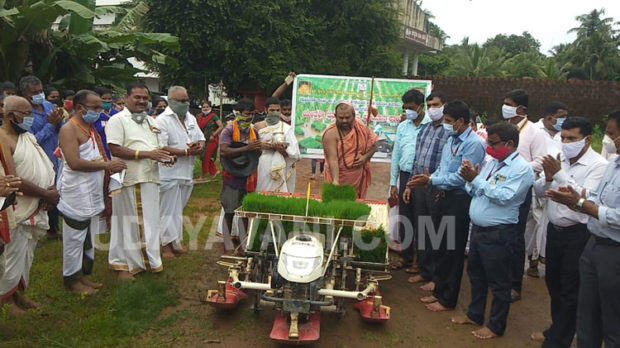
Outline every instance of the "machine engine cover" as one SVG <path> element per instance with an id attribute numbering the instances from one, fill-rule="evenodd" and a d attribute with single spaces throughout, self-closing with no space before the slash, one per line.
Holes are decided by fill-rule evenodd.
<path id="1" fill-rule="evenodd" d="M 309 283 L 316 280 L 321 277 L 324 254 L 323 251 L 324 247 L 318 239 L 309 235 L 296 235 L 284 243 L 281 249 L 277 269 L 278 273 L 286 280 L 290 282 L 301 283 Z"/>

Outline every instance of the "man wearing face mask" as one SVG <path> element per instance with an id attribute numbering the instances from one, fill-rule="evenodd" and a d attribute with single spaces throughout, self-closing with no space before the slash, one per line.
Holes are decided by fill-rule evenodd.
<path id="1" fill-rule="evenodd" d="M 504 335 L 510 305 L 512 249 L 511 242 L 517 233 L 518 211 L 533 183 L 534 175 L 529 163 L 516 151 L 520 141 L 518 128 L 502 121 L 489 127 L 486 152 L 493 158 L 480 170 L 480 164 L 473 164 L 469 161 L 463 161 L 459 173 L 467 182 L 466 189 L 472 197 L 469 213 L 472 224 L 472 228 L 467 269 L 471 285 L 471 300 L 466 315 L 452 318 L 452 323 L 480 325 L 484 324 L 487 294 L 490 288 L 493 295 L 490 316 L 486 326 L 471 333 L 479 339 L 488 339 Z"/>
<path id="2" fill-rule="evenodd" d="M 441 240 L 439 245 L 432 244 L 435 269 L 432 279 L 436 284 L 432 295 L 421 298 L 421 302 L 425 303 L 428 310 L 435 312 L 449 310 L 455 308 L 458 301 L 464 262 L 464 252 L 467 241 L 470 220 L 468 212 L 471 198 L 465 191 L 465 178 L 458 172 L 462 162 L 467 161 L 479 166 L 484 159 L 485 154 L 484 141 L 469 127 L 470 113 L 468 105 L 461 101 L 455 100 L 445 105 L 443 113 L 443 126 L 450 137 L 443 148 L 439 166 L 431 175 L 426 169 L 424 174 L 415 174 L 407 185 L 411 188 L 426 186 L 436 186 L 437 191 L 431 213 L 433 223 L 429 227 L 426 223 L 423 228 L 432 230 L 419 232 L 420 236 L 433 233 L 435 238 L 441 235 Z M 450 226 L 445 230 L 441 230 L 445 226 Z"/>
<path id="3" fill-rule="evenodd" d="M 518 151 L 521 157 L 529 163 L 535 173 L 542 173 L 542 167 L 540 163 L 540 159 L 547 154 L 547 150 L 544 133 L 533 123 L 529 121 L 527 115 L 527 110 L 529 99 L 528 95 L 524 90 L 516 89 L 507 93 L 503 101 L 502 112 L 502 116 L 508 122 L 516 126 L 519 131 L 519 142 Z M 517 301 L 521 299 L 522 281 L 523 281 L 525 257 L 525 232 L 526 224 L 532 200 L 532 191 L 531 189 L 519 211 L 518 233 L 514 242 L 515 253 L 513 263 L 513 290 L 511 294 L 512 301 Z"/>
<path id="4" fill-rule="evenodd" d="M 292 101 L 289 99 L 283 99 L 281 102 L 281 118 L 286 124 L 291 125 L 292 119 Z"/>
<path id="5" fill-rule="evenodd" d="M 548 222 L 546 216 L 543 212 L 547 199 L 533 192 L 531 205 L 527 220 L 524 234 L 525 242 L 526 255 L 529 261 L 529 266 L 526 272 L 527 275 L 533 277 L 539 277 L 538 266 L 538 257 L 545 258 L 546 230 Z M 564 103 L 557 101 L 553 101 L 546 105 L 543 113 L 543 117 L 535 124 L 542 132 L 545 137 L 547 154 L 554 157 L 561 152 L 561 146 L 560 131 L 563 123 L 566 119 L 568 112 L 568 107 Z M 545 173 L 536 173 L 538 177 Z M 538 159 L 539 164 L 542 159 L 542 157 Z"/>
<path id="6" fill-rule="evenodd" d="M 62 96 L 63 94 L 62 101 L 62 107 L 64 111 L 64 120 L 67 121 L 73 111 L 73 100 L 75 93 L 73 90 L 64 90 Z"/>
<path id="7" fill-rule="evenodd" d="M 442 151 L 449 136 L 449 132 L 443 127 L 445 96 L 442 92 L 433 92 L 426 98 L 428 107 L 427 112 L 432 122 L 427 123 L 422 126 L 418 135 L 412 171 L 407 183 L 411 181 L 415 175 L 434 172 L 437 168 L 441 159 Z M 429 282 L 421 287 L 424 291 L 433 291 L 435 284 L 433 280 L 434 269 L 433 252 L 428 231 L 424 229 L 418 231 L 420 217 L 427 217 L 431 215 L 433 204 L 438 193 L 436 187 L 430 186 L 420 186 L 412 188 L 406 187 L 402 195 L 403 202 L 412 204 L 413 212 L 413 218 L 412 223 L 416 239 L 418 269 L 420 273 L 407 279 L 411 284 L 425 281 Z M 422 243 L 422 238 L 426 240 Z"/>
<path id="8" fill-rule="evenodd" d="M 576 316 L 579 285 L 579 273 L 578 269 L 579 259 L 589 236 L 587 229 L 588 216 L 582 213 L 575 212 L 563 205 L 549 200 L 546 213 L 549 223 L 546 229 L 547 238 L 546 251 L 546 272 L 545 279 L 551 300 L 552 326 L 543 333 L 532 334 L 533 339 L 544 342 L 543 347 L 570 347 L 576 328 Z M 570 185 L 580 193 L 583 189 L 590 191 L 595 189 L 603 176 L 608 162 L 591 148 L 592 128 L 590 121 L 582 117 L 569 117 L 563 123 L 561 132 L 562 144 L 562 154 L 555 156 L 548 155 L 543 157 L 542 164 L 545 176 L 535 181 L 534 189 L 537 196 L 544 197 L 546 190 L 552 189 L 556 190 L 560 187 Z"/>
<path id="9" fill-rule="evenodd" d="M 99 134 L 103 142 L 105 151 L 107 156 L 110 157 L 110 151 L 107 144 L 107 139 L 106 135 L 105 128 L 108 122 L 112 116 L 119 112 L 113 108 L 112 97 L 112 91 L 105 87 L 97 87 L 94 91 L 99 95 L 102 100 L 102 110 L 99 118 L 93 125 L 96 130 Z"/>
<path id="10" fill-rule="evenodd" d="M 411 174 L 418 136 L 423 125 L 431 122 L 430 118 L 424 113 L 424 95 L 419 91 L 415 89 L 410 89 L 402 95 L 401 99 L 403 103 L 403 110 L 407 119 L 398 125 L 391 159 L 390 182 L 390 196 L 395 200 L 397 196 L 399 200 L 399 240 L 401 244 L 401 259 L 391 266 L 393 270 L 404 268 L 407 273 L 415 273 L 416 271 L 413 266 L 415 238 L 414 234 L 415 228 L 413 225 L 412 206 L 402 198 L 403 193 L 406 188 L 406 184 Z"/>
<path id="11" fill-rule="evenodd" d="M 186 88 L 179 86 L 173 86 L 168 89 L 168 106 L 155 120 L 155 125 L 160 129 L 159 140 L 164 150 L 178 158 L 174 166 L 159 165 L 159 173 L 161 182 L 160 189 L 161 236 L 162 254 L 163 258 L 175 258 L 175 255 L 188 252 L 182 245 L 183 237 L 183 209 L 190 198 L 193 187 L 193 170 L 196 156 L 202 153 L 205 143 L 205 138 L 198 125 L 195 117 L 189 113 L 189 98 Z"/>
<path id="12" fill-rule="evenodd" d="M 280 101 L 275 98 L 268 98 L 265 104 L 267 113 L 265 120 L 256 124 L 255 127 L 258 131 L 261 140 L 263 144 L 262 154 L 259 160 L 257 175 L 257 191 L 294 192 L 294 184 L 293 167 L 295 163 L 301 159 L 299 147 L 294 132 L 293 128 L 281 120 L 280 107 Z"/>
<path id="13" fill-rule="evenodd" d="M 30 281 L 29 276 L 38 239 L 44 237 L 49 227 L 47 210 L 57 205 L 59 196 L 54 184 L 55 175 L 53 167 L 47 155 L 37 143 L 35 136 L 28 132 L 33 123 L 32 108 L 28 100 L 21 97 L 12 96 L 5 99 L 4 114 L 4 121 L 0 131 L 0 139 L 9 171 L 14 173 L 22 179 L 18 190 L 24 194 L 16 197 L 13 213 L 15 227 L 10 230 L 10 241 L 5 248 L 5 271 L 0 281 L 0 305 L 9 304 L 9 312 L 19 312 L 23 309 L 30 309 L 43 306 L 28 299 L 24 294 L 25 289 Z"/>
<path id="14" fill-rule="evenodd" d="M 604 137 L 602 144 L 602 149 L 601 154 L 604 158 L 610 162 L 614 162 L 617 156 L 616 149 L 616 144 L 620 139 L 617 138 L 613 138 L 614 134 L 610 134 L 607 132 Z M 607 128 L 609 132 L 609 127 L 607 127 Z"/>
<path id="15" fill-rule="evenodd" d="M 248 192 L 255 192 L 257 183 L 257 169 L 262 146 L 258 133 L 254 128 L 252 122 L 254 111 L 254 102 L 246 97 L 238 101 L 235 107 L 237 117 L 225 127 L 220 136 L 220 159 L 222 166 L 222 187 L 220 199 L 224 213 L 222 233 L 224 240 L 225 248 L 228 252 L 233 249 L 232 236 L 234 211 L 241 206 L 243 198 Z M 242 219 L 243 223 L 247 226 L 246 219 Z"/>
<path id="16" fill-rule="evenodd" d="M 58 209 L 63 216 L 63 276 L 65 286 L 75 294 L 84 295 L 96 293 L 102 285 L 86 278 L 92 271 L 94 260 L 94 235 L 100 232 L 100 216 L 105 210 L 105 198 L 108 193 L 108 188 L 105 184 L 106 171 L 113 173 L 126 169 L 125 163 L 119 159 L 109 160 L 106 156 L 101 139 L 92 124 L 99 119 L 102 101 L 96 92 L 88 90 L 81 90 L 75 96 L 76 110 L 70 121 L 62 127 L 59 136 L 59 144 L 62 154 L 62 160 L 59 172 L 57 186 L 60 196 Z"/>
<path id="17" fill-rule="evenodd" d="M 376 151 L 377 135 L 356 117 L 354 107 L 348 102 L 340 102 L 335 109 L 335 122 L 329 125 L 323 135 L 322 140 L 326 162 L 325 169 L 325 181 L 337 185 L 349 184 L 355 187 L 358 198 L 364 199 L 371 180 L 370 160 Z"/>
<path id="18" fill-rule="evenodd" d="M 41 81 L 36 76 L 28 75 L 19 80 L 19 87 L 21 95 L 25 98 L 30 101 L 33 113 L 33 123 L 29 130 L 29 132 L 35 135 L 37 142 L 45 152 L 52 163 L 55 171 L 58 169 L 58 158 L 53 154 L 58 146 L 58 133 L 64 122 L 64 111 L 61 109 L 56 109 L 51 103 L 46 100 Z M 48 211 L 49 221 L 48 239 L 59 239 L 58 226 L 59 225 L 58 212 L 54 206 Z"/>
<path id="19" fill-rule="evenodd" d="M 46 97 L 46 100 L 53 104 L 56 107 L 61 107 L 62 105 L 60 101 L 60 94 L 57 88 L 50 86 L 49 86 L 44 89 L 44 93 Z"/>
<path id="20" fill-rule="evenodd" d="M 616 157 L 614 161 L 608 164 L 602 178 L 594 190 L 581 190 L 570 185 L 547 190 L 546 195 L 553 201 L 563 205 L 574 211 L 588 216 L 587 229 L 591 233 L 579 260 L 579 286 L 577 304 L 577 341 L 579 347 L 601 347 L 604 341 L 606 347 L 620 347 L 620 298 L 618 294 L 620 290 L 620 223 L 620 157 Z M 606 133 L 614 142 L 616 154 L 620 154 L 620 109 L 608 115 Z"/>
<path id="21" fill-rule="evenodd" d="M 160 252 L 159 163 L 174 164 L 174 157 L 160 146 L 158 136 L 161 131 L 156 127 L 146 113 L 146 109 L 149 98 L 148 88 L 142 82 L 134 82 L 127 87 L 126 108 L 111 118 L 105 128 L 108 146 L 113 157 L 125 161 L 128 168 L 119 175 L 122 186 L 121 191 L 112 196 L 112 213 L 110 247 L 108 261 L 111 269 L 117 271 L 119 280 L 134 280 L 133 275 L 142 271 L 159 272 L 163 270 Z"/>

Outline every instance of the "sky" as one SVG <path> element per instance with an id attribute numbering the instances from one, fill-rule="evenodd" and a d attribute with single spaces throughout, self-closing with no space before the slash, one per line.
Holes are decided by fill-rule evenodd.
<path id="1" fill-rule="evenodd" d="M 574 17 L 591 12 L 594 9 L 605 8 L 605 17 L 612 17 L 616 21 L 620 21 L 620 1 L 613 0 L 485 0 L 423 0 L 421 7 L 431 12 L 435 18 L 431 20 L 441 27 L 450 37 L 446 44 L 458 44 L 466 36 L 470 37 L 469 42 L 483 43 L 489 38 L 493 37 L 497 34 L 521 34 L 524 30 L 528 32 L 541 43 L 541 52 L 547 55 L 549 50 L 558 44 L 572 42 L 575 38 L 575 33 L 567 34 L 568 30 L 579 25 Z"/>

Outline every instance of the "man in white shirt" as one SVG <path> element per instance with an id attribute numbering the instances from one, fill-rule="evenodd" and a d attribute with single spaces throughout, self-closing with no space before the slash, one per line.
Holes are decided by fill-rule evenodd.
<path id="1" fill-rule="evenodd" d="M 533 194 L 531 208 L 527 218 L 525 233 L 526 255 L 528 256 L 529 266 L 526 273 L 532 277 L 539 277 L 538 267 L 538 258 L 545 258 L 546 230 L 548 222 L 545 216 L 544 211 L 544 206 L 547 199 L 543 196 L 539 196 L 534 192 Z M 568 105 L 558 101 L 554 101 L 547 104 L 544 109 L 543 116 L 535 125 L 542 130 L 545 139 L 547 154 L 555 158 L 561 151 L 561 144 L 560 133 L 562 125 L 565 120 L 568 113 Z M 544 173 L 538 173 L 537 176 L 544 175 Z"/>
<path id="2" fill-rule="evenodd" d="M 121 173 L 122 189 L 112 197 L 113 212 L 112 217 L 110 247 L 108 261 L 111 269 L 117 271 L 120 280 L 134 280 L 133 275 L 142 271 L 159 272 L 163 270 L 160 252 L 159 237 L 160 239 L 159 177 L 158 162 L 174 164 L 174 157 L 168 152 L 160 148 L 158 137 L 160 131 L 146 113 L 149 96 L 148 88 L 142 83 L 137 82 L 129 85 L 127 89 L 126 108 L 108 121 L 105 130 L 109 147 L 112 157 L 124 160 L 127 166 L 127 170 Z"/>
<path id="3" fill-rule="evenodd" d="M 576 317 L 579 287 L 579 259 L 589 237 L 587 227 L 588 215 L 575 211 L 564 205 L 548 200 L 546 212 L 549 223 L 547 227 L 546 264 L 546 273 L 545 280 L 551 299 L 552 326 L 543 333 L 533 333 L 532 339 L 543 342 L 543 347 L 567 347 L 571 345 L 576 328 Z M 545 191 L 569 185 L 579 192 L 583 190 L 591 191 L 595 189 L 605 173 L 607 161 L 591 148 L 592 128 L 591 122 L 582 117 L 570 117 L 563 123 L 561 132 L 562 144 L 562 153 L 554 157 L 550 155 L 545 156 L 542 161 L 544 175 L 535 182 L 534 189 L 537 196 L 541 197 L 545 195 Z"/>
<path id="4" fill-rule="evenodd" d="M 159 163 L 160 189 L 160 226 L 162 253 L 163 258 L 175 258 L 175 253 L 180 254 L 188 252 L 182 247 L 183 233 L 183 209 L 190 198 L 193 187 L 193 173 L 195 156 L 200 154 L 204 148 L 205 138 L 197 123 L 196 119 L 189 111 L 189 98 L 186 88 L 179 86 L 173 86 L 168 89 L 168 105 L 165 109 L 157 118 L 154 123 L 160 131 L 159 136 L 159 141 L 164 150 L 177 158 L 176 162 L 172 167 Z"/>
<path id="5" fill-rule="evenodd" d="M 519 140 L 518 151 L 520 156 L 529 162 L 535 174 L 541 172 L 542 168 L 540 163 L 536 160 L 547 154 L 545 140 L 541 130 L 532 122 L 528 120 L 527 113 L 529 98 L 527 92 L 518 88 L 507 93 L 503 101 L 502 112 L 502 116 L 510 123 L 516 126 L 519 132 Z M 526 223 L 532 199 L 532 192 L 530 189 L 528 195 L 519 210 L 519 219 L 516 237 L 514 243 L 514 257 L 512 265 L 512 273 L 513 283 L 511 295 L 511 301 L 516 301 L 521 299 L 521 295 L 522 281 L 524 272 L 525 254 L 525 240 L 524 236 Z"/>

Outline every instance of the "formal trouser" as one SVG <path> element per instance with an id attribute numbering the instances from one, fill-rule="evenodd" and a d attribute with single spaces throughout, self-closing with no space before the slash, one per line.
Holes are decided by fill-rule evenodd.
<path id="1" fill-rule="evenodd" d="M 413 217 L 413 226 L 415 227 L 417 235 L 417 251 L 418 267 L 420 276 L 426 280 L 433 280 L 433 275 L 435 270 L 435 266 L 433 258 L 433 246 L 430 238 L 429 229 L 423 227 L 428 220 L 432 225 L 432 210 L 435 199 L 438 192 L 437 188 L 433 186 L 427 187 L 417 187 L 412 191 Z"/>
<path id="2" fill-rule="evenodd" d="M 522 290 L 522 284 L 524 272 L 525 256 L 525 232 L 528 214 L 529 212 L 532 200 L 532 189 L 530 188 L 523 203 L 519 206 L 519 219 L 517 225 L 517 233 L 513 242 L 515 251 L 512 262 L 512 288 L 520 294 Z"/>
<path id="3" fill-rule="evenodd" d="M 315 174 L 316 172 L 317 161 L 316 159 L 312 159 L 311 164 L 311 170 L 312 174 Z M 324 171 L 324 169 L 325 161 L 323 160 L 319 162 L 320 170 L 321 175 Z"/>
<path id="4" fill-rule="evenodd" d="M 600 347 L 603 341 L 606 348 L 615 347 L 620 347 L 620 243 L 607 239 L 591 235 L 584 249 L 579 263 L 580 285 L 577 309 L 577 337 L 578 347 L 583 348 Z"/>
<path id="5" fill-rule="evenodd" d="M 546 254 L 547 258 L 545 279 L 548 291 L 551 298 L 551 312 L 552 324 L 549 329 L 544 332 L 545 339 L 543 347 L 570 347 L 576 330 L 576 316 L 579 287 L 579 259 L 590 235 L 585 224 L 579 224 L 563 228 L 552 224 L 548 224 L 547 233 L 548 238 L 546 248 Z"/>
<path id="6" fill-rule="evenodd" d="M 442 306 L 449 308 L 456 308 L 462 278 L 464 263 L 464 253 L 468 238 L 470 221 L 469 212 L 471 198 L 464 190 L 450 190 L 446 191 L 440 190 L 437 195 L 432 214 L 433 218 L 434 231 L 433 235 L 429 234 L 431 241 L 441 235 L 441 241 L 433 254 L 435 265 L 435 270 L 433 278 L 435 282 L 435 288 L 433 295 Z"/>
<path id="7" fill-rule="evenodd" d="M 412 222 L 413 222 L 412 212 L 413 202 L 405 203 L 403 197 L 403 193 L 407 186 L 406 187 L 410 174 L 409 172 L 400 171 L 399 180 L 399 237 L 401 244 L 401 256 L 405 264 L 412 264 L 414 257 L 414 250 L 416 230 Z"/>
<path id="8" fill-rule="evenodd" d="M 484 321 L 488 290 L 490 289 L 493 295 L 489 320 L 487 326 L 494 334 L 501 335 L 505 332 L 510 303 L 511 281 L 511 267 L 514 236 L 517 232 L 515 224 L 486 227 L 473 226 L 471 236 L 467 270 L 471 284 L 471 302 L 468 308 L 467 315 L 474 322 L 483 325 Z"/>

